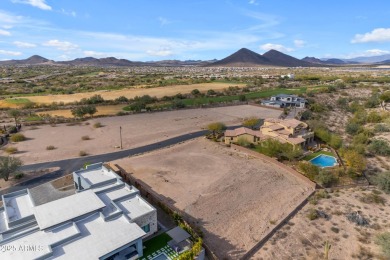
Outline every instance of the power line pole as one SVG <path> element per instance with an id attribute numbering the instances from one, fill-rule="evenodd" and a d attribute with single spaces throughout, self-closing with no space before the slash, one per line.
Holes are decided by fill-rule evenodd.
<path id="1" fill-rule="evenodd" d="M 123 149 L 122 142 L 122 128 L 120 125 L 120 149 L 122 150 Z"/>

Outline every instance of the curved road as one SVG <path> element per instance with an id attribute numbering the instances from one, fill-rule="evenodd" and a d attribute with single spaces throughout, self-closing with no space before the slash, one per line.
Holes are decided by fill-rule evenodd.
<path id="1" fill-rule="evenodd" d="M 205 135 L 209 131 L 205 130 L 198 131 L 175 137 L 159 142 L 135 148 L 104 154 L 90 156 L 63 160 L 26 165 L 21 168 L 22 171 L 26 171 L 39 170 L 54 167 L 59 167 L 60 169 L 52 173 L 32 179 L 0 191 L 0 195 L 19 190 L 33 187 L 60 177 L 82 168 L 85 163 L 89 163 L 106 162 L 115 160 L 138 154 L 148 152 L 176 144 Z"/>

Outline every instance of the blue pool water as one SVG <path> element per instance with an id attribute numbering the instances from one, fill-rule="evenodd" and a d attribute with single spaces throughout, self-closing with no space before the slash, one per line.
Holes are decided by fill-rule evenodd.
<path id="1" fill-rule="evenodd" d="M 335 157 L 322 154 L 316 157 L 309 161 L 314 165 L 315 165 L 319 167 L 331 167 L 337 165 L 337 161 Z"/>

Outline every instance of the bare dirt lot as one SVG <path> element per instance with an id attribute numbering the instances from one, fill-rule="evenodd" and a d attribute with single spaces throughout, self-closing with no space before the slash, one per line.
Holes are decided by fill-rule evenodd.
<path id="1" fill-rule="evenodd" d="M 313 190 L 310 186 L 299 181 L 287 171 L 260 159 L 255 159 L 243 153 L 237 152 L 225 146 L 203 138 L 199 138 L 172 147 L 146 154 L 120 160 L 114 162 L 146 183 L 155 191 L 163 196 L 170 203 L 189 214 L 204 233 L 204 238 L 206 242 L 217 255 L 219 259 L 227 258 L 232 259 L 238 259 L 254 246 L 278 223 L 299 205 Z"/>
<path id="2" fill-rule="evenodd" d="M 122 126 L 123 148 L 128 149 L 157 142 L 188 133 L 198 131 L 207 126 L 209 123 L 218 121 L 223 122 L 228 125 L 237 125 L 242 123 L 243 118 L 254 116 L 260 118 L 276 118 L 280 115 L 281 111 L 254 106 L 246 105 L 236 106 L 202 109 L 192 109 L 153 113 L 148 113 L 116 117 L 97 118 L 80 124 L 71 126 L 63 124 L 54 126 L 46 125 L 39 126 L 34 130 L 30 130 L 32 127 L 23 127 L 22 132 L 28 140 L 18 143 L 6 145 L 15 147 L 20 151 L 14 155 L 20 157 L 25 164 L 29 164 L 38 162 L 58 160 L 68 158 L 78 157 L 81 150 L 90 155 L 100 154 L 117 151 L 116 146 L 120 146 L 119 127 Z M 99 122 L 104 126 L 99 128 L 94 128 L 95 122 Z M 47 150 L 47 146 L 55 146 L 54 150 Z M 82 136 L 88 136 L 90 140 L 82 140 Z M 6 154 L 4 151 L 0 151 L 0 155 Z"/>
<path id="3" fill-rule="evenodd" d="M 365 203 L 360 200 L 364 197 L 371 196 L 372 191 L 359 188 L 353 188 L 334 192 L 330 194 L 330 198 L 320 200 L 317 205 L 307 205 L 267 242 L 264 246 L 253 258 L 256 259 L 323 259 L 324 245 L 325 241 L 329 241 L 331 248 L 329 252 L 329 259 L 388 259 L 381 255 L 380 249 L 374 242 L 376 235 L 390 230 L 390 224 L 389 220 L 390 214 L 390 195 L 382 194 L 378 195 L 385 200 L 384 204 L 380 203 Z M 369 225 L 364 227 L 359 226 L 351 222 L 347 219 L 346 214 L 360 210 L 360 214 L 369 221 Z M 308 219 L 308 211 L 313 208 L 322 211 L 328 215 L 329 219 L 320 218 L 313 220 Z"/>
<path id="4" fill-rule="evenodd" d="M 186 93 L 190 93 L 192 90 L 197 89 L 202 92 L 205 92 L 210 89 L 216 90 L 216 91 L 225 89 L 231 86 L 237 86 L 242 87 L 246 85 L 237 83 L 217 83 L 206 83 L 187 85 L 175 85 L 171 86 L 150 88 L 138 87 L 126 88 L 126 89 L 107 91 L 109 90 L 91 92 L 70 94 L 56 95 L 35 96 L 21 97 L 17 97 L 20 99 L 27 99 L 34 103 L 43 104 L 49 104 L 53 102 L 61 102 L 68 103 L 72 102 L 79 101 L 83 98 L 89 98 L 94 95 L 100 95 L 106 100 L 113 100 L 121 96 L 124 96 L 128 98 L 133 98 L 136 96 L 151 95 L 149 96 L 160 98 L 164 96 L 171 96 L 175 95 L 179 93 L 185 94 Z M 0 100 L 0 107 L 15 107 L 15 104 L 10 103 L 5 100 Z"/>

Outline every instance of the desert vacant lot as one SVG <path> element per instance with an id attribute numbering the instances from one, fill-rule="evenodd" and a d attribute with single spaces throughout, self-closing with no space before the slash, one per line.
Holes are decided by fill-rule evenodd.
<path id="1" fill-rule="evenodd" d="M 194 222 L 203 230 L 205 241 L 217 255 L 219 259 L 227 258 L 232 259 L 238 259 L 254 246 L 269 232 L 271 228 L 287 215 L 311 193 L 312 189 L 306 184 L 301 182 L 278 166 L 258 159 L 251 158 L 243 153 L 236 152 L 225 146 L 203 138 L 199 138 L 175 146 L 150 153 L 120 160 L 113 162 L 119 165 L 139 179 L 150 185 L 153 190 L 165 197 L 167 202 L 172 204 L 189 214 Z"/>
<path id="2" fill-rule="evenodd" d="M 27 141 L 8 145 L 17 147 L 19 152 L 14 155 L 23 159 L 25 164 L 29 164 L 37 162 L 50 161 L 68 158 L 78 157 L 81 150 L 91 155 L 102 154 L 119 150 L 114 146 L 119 146 L 120 142 L 119 133 L 119 127 L 122 126 L 123 148 L 127 149 L 162 141 L 173 137 L 200 130 L 212 122 L 220 121 L 228 125 L 237 125 L 241 123 L 244 118 L 254 116 L 260 118 L 275 118 L 279 116 L 281 111 L 246 105 L 215 108 L 201 109 L 192 109 L 131 115 L 127 116 L 99 118 L 90 120 L 79 125 L 70 126 L 63 124 L 53 127 L 49 125 L 38 126 L 38 129 L 30 130 L 32 127 L 24 127 L 22 132 L 28 139 Z M 93 128 L 93 124 L 99 122 L 104 126 L 100 128 Z M 56 146 L 55 150 L 46 150 L 46 146 Z M 82 136 L 88 136 L 91 140 L 82 140 Z M 5 154 L 0 149 L 0 155 Z"/>
<path id="3" fill-rule="evenodd" d="M 58 95 L 33 96 L 23 97 L 18 97 L 18 99 L 27 99 L 34 103 L 45 104 L 49 104 L 53 102 L 62 102 L 67 103 L 72 102 L 79 101 L 83 98 L 88 98 L 94 95 L 101 95 L 104 99 L 109 100 L 113 100 L 121 96 L 124 96 L 128 98 L 133 98 L 136 96 L 148 95 L 153 96 L 160 98 L 164 96 L 173 96 L 179 93 L 185 94 L 186 93 L 190 93 L 192 90 L 197 89 L 202 92 L 205 92 L 210 89 L 216 90 L 222 90 L 227 88 L 230 86 L 237 86 L 242 87 L 246 84 L 234 83 L 220 83 L 207 83 L 187 85 L 177 85 L 171 86 L 150 88 L 140 87 L 134 87 L 126 89 L 107 91 L 100 91 L 81 93 Z M 0 107 L 15 107 L 15 103 L 10 103 L 5 100 L 0 100 Z"/>
<path id="4" fill-rule="evenodd" d="M 265 245 L 253 258 L 256 259 L 323 259 L 324 245 L 325 241 L 329 241 L 331 248 L 329 252 L 329 259 L 336 259 L 340 260 L 349 259 L 389 259 L 382 256 L 379 247 L 374 243 L 375 237 L 378 234 L 390 230 L 390 196 L 385 194 L 378 194 L 385 200 L 384 204 L 371 202 L 367 203 L 361 201 L 362 197 L 372 196 L 372 191 L 359 188 L 341 190 L 330 194 L 330 198 L 320 200 L 317 205 L 307 205 L 280 230 Z M 369 225 L 365 227 L 358 226 L 347 219 L 346 214 L 360 210 L 361 215 L 368 220 Z M 307 216 L 310 209 L 321 210 L 329 216 L 329 219 L 320 218 L 310 221 Z"/>

